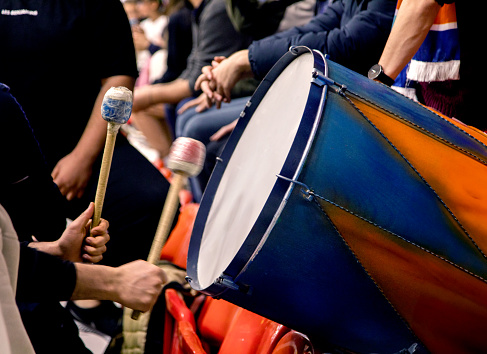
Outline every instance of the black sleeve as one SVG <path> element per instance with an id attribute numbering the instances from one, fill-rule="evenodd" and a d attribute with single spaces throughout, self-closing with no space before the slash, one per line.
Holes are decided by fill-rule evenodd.
<path id="1" fill-rule="evenodd" d="M 100 72 L 100 77 L 105 78 L 118 75 L 125 75 L 134 77 L 138 76 L 136 61 L 135 51 L 130 24 L 122 4 L 119 0 L 91 0 L 87 6 L 87 22 L 94 25 L 88 27 L 92 31 L 88 38 L 93 38 L 93 55 L 98 55 L 97 67 Z"/>
<path id="2" fill-rule="evenodd" d="M 76 283 L 76 268 L 72 262 L 62 260 L 56 257 L 37 250 L 28 246 L 28 242 L 22 242 L 20 249 L 20 262 L 19 266 L 16 298 L 20 301 L 27 301 L 38 302 L 46 300 L 50 300 L 61 301 L 70 299 L 74 290 Z"/>
<path id="3" fill-rule="evenodd" d="M 2 127 L 0 131 L 0 151 L 4 152 L 2 156 L 2 172 L 0 176 L 0 202 L 9 214 L 20 241 L 30 240 L 32 235 L 43 241 L 50 241 L 58 238 L 64 230 L 66 225 L 65 200 L 53 181 L 42 154 L 37 141 L 21 107 L 16 100 L 9 92 L 8 88 L 0 83 L 0 123 Z"/>

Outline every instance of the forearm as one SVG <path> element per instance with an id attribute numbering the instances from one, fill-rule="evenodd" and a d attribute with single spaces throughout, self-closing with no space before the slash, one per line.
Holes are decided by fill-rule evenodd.
<path id="1" fill-rule="evenodd" d="M 171 82 L 153 85 L 153 88 L 151 98 L 153 104 L 157 103 L 176 104 L 183 99 L 192 95 L 192 91 L 189 85 L 188 80 L 179 78 Z"/>
<path id="2" fill-rule="evenodd" d="M 148 311 L 155 303 L 162 289 L 163 284 L 168 280 L 165 273 L 158 267 L 142 260 L 138 260 L 115 268 L 105 266 L 80 263 L 75 264 L 76 268 L 77 280 L 75 288 L 72 294 L 72 299 L 112 300 L 132 309 L 142 311 Z"/>
<path id="3" fill-rule="evenodd" d="M 100 265 L 96 265 L 81 263 L 77 263 L 75 264 L 77 279 L 76 284 L 71 299 L 74 300 L 86 299 L 99 300 L 111 300 L 119 302 L 118 292 L 116 290 L 116 279 L 118 279 L 117 268 Z"/>
<path id="4" fill-rule="evenodd" d="M 440 7 L 435 0 L 404 0 L 397 14 L 395 22 L 379 62 L 384 69 L 385 74 L 392 78 L 396 78 L 402 70 L 412 58 L 422 44 L 430 29 L 438 13 Z"/>

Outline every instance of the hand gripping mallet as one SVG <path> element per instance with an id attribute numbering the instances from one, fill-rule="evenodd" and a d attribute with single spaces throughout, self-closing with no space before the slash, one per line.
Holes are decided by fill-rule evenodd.
<path id="1" fill-rule="evenodd" d="M 126 123 L 129 119 L 131 114 L 133 97 L 131 91 L 125 87 L 111 87 L 106 93 L 103 100 L 101 108 L 101 114 L 104 120 L 108 122 L 107 129 L 107 133 L 100 173 L 95 198 L 95 206 L 92 227 L 98 226 L 100 221 L 110 168 L 112 160 L 113 152 L 117 134 L 121 125 Z"/>
<path id="2" fill-rule="evenodd" d="M 189 177 L 198 175 L 202 169 L 205 157 L 206 151 L 204 144 L 199 141 L 190 138 L 180 137 L 175 140 L 172 145 L 168 156 L 167 165 L 174 173 L 155 235 L 153 241 L 147 261 L 152 264 L 157 264 L 160 259 L 161 250 L 167 239 L 179 204 L 179 193 L 183 187 L 186 180 Z M 140 314 L 140 311 L 133 311 L 131 318 L 137 320 Z"/>

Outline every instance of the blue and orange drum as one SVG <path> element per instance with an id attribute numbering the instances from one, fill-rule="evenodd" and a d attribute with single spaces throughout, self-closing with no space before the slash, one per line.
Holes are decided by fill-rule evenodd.
<path id="1" fill-rule="evenodd" d="M 188 254 L 188 276 L 194 289 L 229 301 L 308 335 L 315 344 L 361 353 L 396 353 L 406 349 L 410 352 L 458 353 L 487 352 L 485 334 L 487 327 L 487 136 L 477 130 L 437 114 L 391 90 L 326 59 L 318 52 L 300 47 L 289 50 L 268 74 L 248 103 L 216 166 L 203 197 L 194 228 Z"/>

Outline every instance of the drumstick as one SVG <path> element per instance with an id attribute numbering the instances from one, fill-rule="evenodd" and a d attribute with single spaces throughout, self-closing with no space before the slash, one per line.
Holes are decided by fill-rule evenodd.
<path id="1" fill-rule="evenodd" d="M 206 152 L 204 144 L 194 139 L 181 137 L 175 140 L 171 147 L 167 162 L 167 167 L 173 171 L 174 173 L 158 225 L 147 261 L 152 264 L 156 264 L 160 259 L 161 250 L 167 239 L 177 209 L 179 204 L 179 193 L 188 177 L 198 175 L 203 167 Z M 131 318 L 137 320 L 140 314 L 140 311 L 133 311 Z"/>
<path id="2" fill-rule="evenodd" d="M 100 173 L 95 198 L 95 207 L 92 225 L 93 228 L 99 225 L 101 216 L 110 168 L 117 134 L 121 125 L 127 122 L 130 117 L 132 108 L 132 92 L 125 87 L 111 87 L 106 93 L 103 100 L 101 108 L 101 114 L 104 120 L 108 122 L 107 129 L 107 133 Z"/>

